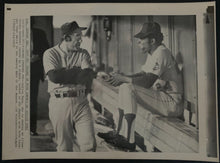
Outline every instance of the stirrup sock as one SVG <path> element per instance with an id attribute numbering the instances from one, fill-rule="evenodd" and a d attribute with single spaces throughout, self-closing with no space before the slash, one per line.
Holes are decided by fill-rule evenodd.
<path id="1" fill-rule="evenodd" d="M 133 122 L 136 117 L 136 115 L 134 114 L 126 114 L 124 115 L 126 120 L 127 120 L 127 130 L 128 130 L 127 135 L 127 139 L 129 142 L 130 138 L 131 132 L 131 127 Z"/>

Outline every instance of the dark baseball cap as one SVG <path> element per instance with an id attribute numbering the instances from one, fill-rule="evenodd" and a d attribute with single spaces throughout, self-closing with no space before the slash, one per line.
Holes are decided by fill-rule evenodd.
<path id="1" fill-rule="evenodd" d="M 69 24 L 69 22 L 62 25 L 61 27 L 62 35 L 66 35 L 71 34 L 75 31 L 78 30 L 85 30 L 88 28 L 86 27 L 79 27 L 79 26 L 76 21 L 71 22 Z"/>
<path id="2" fill-rule="evenodd" d="M 155 22 L 146 22 L 148 23 L 144 23 L 140 32 L 133 36 L 137 38 L 143 39 L 150 35 L 151 34 L 156 34 L 161 33 L 161 28 L 159 24 Z"/>

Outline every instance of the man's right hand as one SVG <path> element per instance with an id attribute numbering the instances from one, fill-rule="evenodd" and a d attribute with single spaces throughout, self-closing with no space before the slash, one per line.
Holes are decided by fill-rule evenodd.
<path id="1" fill-rule="evenodd" d="M 110 76 L 106 73 L 102 71 L 101 71 L 97 73 L 97 77 L 100 78 L 104 79 L 108 79 Z"/>

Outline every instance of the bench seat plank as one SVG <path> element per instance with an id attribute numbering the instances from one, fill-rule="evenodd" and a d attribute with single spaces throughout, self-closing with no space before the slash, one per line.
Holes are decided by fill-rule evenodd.
<path id="1" fill-rule="evenodd" d="M 147 136 L 147 132 L 151 132 L 150 133 L 155 135 L 163 141 L 172 147 L 175 148 L 175 151 L 182 152 L 198 152 L 198 131 L 194 128 L 193 127 L 188 125 L 182 121 L 176 118 L 173 118 L 161 117 L 157 115 L 152 114 L 147 110 L 146 109 L 139 105 L 138 108 L 136 118 L 136 124 L 135 128 L 144 138 Z"/>

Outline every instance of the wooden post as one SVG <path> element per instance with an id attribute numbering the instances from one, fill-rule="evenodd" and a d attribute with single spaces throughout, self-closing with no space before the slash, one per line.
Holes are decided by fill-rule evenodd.
<path id="1" fill-rule="evenodd" d="M 132 40 L 130 42 L 131 46 L 130 44 L 131 52 L 131 73 L 135 72 L 134 71 L 134 62 L 133 64 L 134 60 L 133 53 L 134 46 L 133 48 L 134 44 L 133 46 L 134 40 L 134 33 L 133 22 L 134 24 L 133 16 L 130 16 L 130 34 L 131 32 L 130 38 L 131 36 L 130 40 Z"/>
<path id="2" fill-rule="evenodd" d="M 105 66 L 105 72 L 108 73 L 109 71 L 109 62 L 108 53 L 109 43 L 107 39 L 105 39 L 105 48 L 106 46 L 105 51 L 105 63 L 106 61 Z"/>
<path id="3" fill-rule="evenodd" d="M 97 32 L 97 42 L 96 49 L 97 61 L 97 65 L 98 63 L 97 67 L 100 67 L 102 62 L 101 49 L 100 34 L 100 28 L 101 30 L 100 25 L 100 19 L 98 15 L 96 20 Z"/>
<path id="4" fill-rule="evenodd" d="M 174 30 L 174 17 L 172 16 L 168 16 L 168 30 L 169 44 L 169 48 L 171 51 L 174 56 L 176 52 L 175 51 L 175 45 Z"/>
<path id="5" fill-rule="evenodd" d="M 118 26 L 118 16 L 115 16 L 115 29 L 116 43 L 115 41 L 116 54 L 114 58 L 114 70 L 115 72 L 119 72 L 120 68 L 119 67 L 119 41 Z"/>

